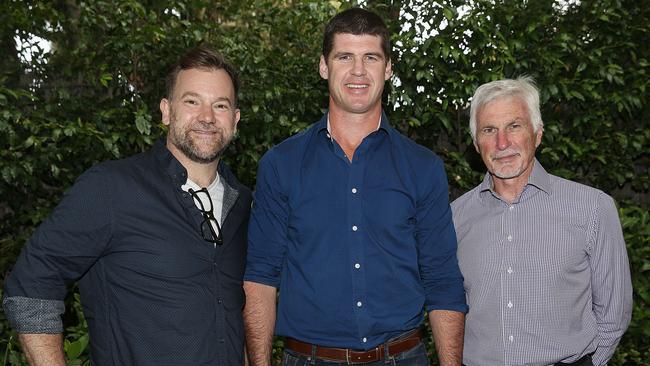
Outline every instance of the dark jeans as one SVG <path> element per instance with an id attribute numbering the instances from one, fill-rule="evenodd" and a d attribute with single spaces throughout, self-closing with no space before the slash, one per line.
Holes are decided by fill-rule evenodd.
<path id="1" fill-rule="evenodd" d="M 384 360 L 362 364 L 364 366 L 428 366 L 428 359 L 425 345 L 422 343 L 411 349 Z M 310 366 L 314 365 L 319 366 L 337 366 L 346 365 L 346 363 L 333 362 L 320 359 L 316 359 L 313 363 L 311 357 L 293 352 L 285 349 L 282 366 Z"/>

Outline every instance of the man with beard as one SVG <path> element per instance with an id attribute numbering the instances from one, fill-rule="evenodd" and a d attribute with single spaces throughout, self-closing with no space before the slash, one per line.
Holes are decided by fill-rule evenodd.
<path id="1" fill-rule="evenodd" d="M 469 307 L 466 321 L 464 363 L 469 366 L 488 365 L 606 365 L 631 320 L 632 292 L 629 265 L 620 223 L 614 201 L 602 191 L 549 174 L 535 158 L 535 150 L 541 143 L 543 128 L 539 104 L 539 94 L 531 78 L 521 77 L 490 82 L 479 87 L 472 98 L 470 116 L 470 128 L 475 146 L 489 171 L 481 184 L 452 203 L 453 217 L 458 239 L 458 255 Z"/>
<path id="2" fill-rule="evenodd" d="M 3 305 L 10 323 L 18 333 L 27 358 L 32 365 L 66 365 L 62 348 L 62 315 L 67 289 L 77 280 L 90 335 L 91 357 L 93 365 L 243 365 L 243 328 L 241 312 L 244 304 L 242 284 L 246 247 L 246 232 L 251 201 L 251 192 L 238 181 L 219 158 L 234 136 L 240 115 L 237 105 L 238 80 L 234 67 L 209 48 L 197 48 L 184 55 L 167 76 L 167 95 L 160 103 L 163 122 L 169 129 L 166 141 L 157 141 L 150 151 L 123 160 L 106 162 L 91 168 L 80 177 L 46 221 L 39 227 L 23 250 L 6 283 Z"/>

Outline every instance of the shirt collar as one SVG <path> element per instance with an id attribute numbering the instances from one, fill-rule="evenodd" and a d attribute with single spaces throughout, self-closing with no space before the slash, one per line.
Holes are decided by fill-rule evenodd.
<path id="1" fill-rule="evenodd" d="M 166 142 L 164 138 L 159 138 L 154 144 L 152 148 L 153 153 L 160 165 L 165 171 L 179 187 L 186 183 L 187 179 L 187 171 L 184 166 L 180 163 L 166 147 Z M 224 185 L 228 184 L 233 188 L 237 188 L 239 184 L 233 174 L 222 160 L 220 160 L 217 169 L 217 180 L 221 180 Z"/>
<path id="2" fill-rule="evenodd" d="M 187 178 L 187 171 L 168 149 L 164 138 L 159 138 L 154 144 L 152 151 L 157 160 L 166 173 L 170 175 L 174 182 L 180 185 L 184 184 Z"/>
<path id="3" fill-rule="evenodd" d="M 320 135 L 320 133 L 327 133 L 328 138 L 332 139 L 330 131 L 329 113 L 325 113 L 319 122 L 317 122 L 317 131 Z M 380 130 L 384 131 L 390 135 L 391 133 L 391 127 L 387 117 L 385 113 L 382 108 L 381 116 L 378 124 L 376 131 L 380 131 Z"/>
<path id="4" fill-rule="evenodd" d="M 535 157 L 533 167 L 527 186 L 533 186 L 549 195 L 551 194 L 550 176 Z M 482 182 L 479 186 L 479 192 L 482 193 L 488 191 L 494 194 L 497 194 L 492 190 L 493 185 L 491 173 L 487 172 Z"/>

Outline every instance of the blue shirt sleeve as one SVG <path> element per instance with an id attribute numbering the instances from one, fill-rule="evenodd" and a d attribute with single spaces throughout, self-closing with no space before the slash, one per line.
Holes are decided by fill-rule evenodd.
<path id="1" fill-rule="evenodd" d="M 289 213 L 288 198 L 281 190 L 277 160 L 274 159 L 274 151 L 270 150 L 261 160 L 258 171 L 256 187 L 249 225 L 247 263 L 244 280 L 268 285 L 278 288 L 280 284 L 280 278 L 288 241 L 287 237 L 288 217 Z"/>
<path id="2" fill-rule="evenodd" d="M 427 311 L 436 310 L 450 310 L 464 312 L 468 311 L 463 284 L 463 278 L 459 268 L 456 254 L 457 250 L 457 241 L 450 208 L 447 179 L 441 159 L 436 158 L 430 167 L 428 177 L 424 183 L 425 190 L 421 200 L 417 204 L 416 220 L 417 220 L 416 236 L 418 248 L 418 260 L 422 282 L 425 290 L 425 307 Z"/>

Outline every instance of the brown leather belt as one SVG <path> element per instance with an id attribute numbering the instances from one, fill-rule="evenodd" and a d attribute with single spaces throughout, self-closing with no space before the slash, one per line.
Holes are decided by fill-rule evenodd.
<path id="1" fill-rule="evenodd" d="M 292 338 L 285 339 L 285 347 L 291 351 L 311 357 L 313 348 L 315 346 L 315 354 L 316 358 L 325 360 L 351 364 L 361 364 L 383 360 L 385 355 L 384 344 L 382 344 L 373 349 L 365 351 L 317 346 L 307 343 L 302 342 Z M 422 328 L 418 329 L 393 341 L 387 342 L 388 350 L 388 355 L 392 357 L 398 354 L 412 349 L 422 342 L 423 334 Z"/>

